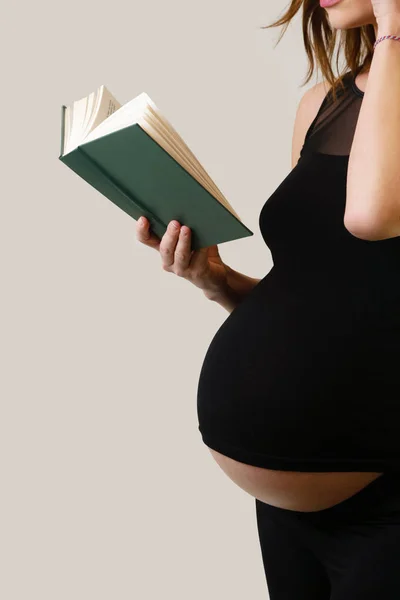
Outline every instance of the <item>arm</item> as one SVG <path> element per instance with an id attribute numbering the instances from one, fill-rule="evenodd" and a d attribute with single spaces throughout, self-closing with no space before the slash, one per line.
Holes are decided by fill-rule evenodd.
<path id="1" fill-rule="evenodd" d="M 218 303 L 230 313 L 231 313 L 250 291 L 259 283 L 261 279 L 253 278 L 239 272 L 226 265 L 227 273 L 227 281 L 225 287 L 215 292 L 210 292 L 204 291 L 204 295 L 209 299 Z"/>
<path id="2" fill-rule="evenodd" d="M 369 72 L 364 98 L 361 106 L 350 154 L 347 181 L 347 195 L 345 215 L 345 226 L 354 236 L 369 240 L 382 240 L 400 235 L 400 54 L 400 42 L 388 39 L 381 42 L 375 48 Z M 400 15 L 384 20 L 378 21 L 377 39 L 383 35 L 400 35 Z"/>

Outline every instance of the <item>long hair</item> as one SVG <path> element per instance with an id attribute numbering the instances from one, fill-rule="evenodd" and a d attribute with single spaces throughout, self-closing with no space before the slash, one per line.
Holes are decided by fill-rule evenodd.
<path id="1" fill-rule="evenodd" d="M 349 68 L 354 76 L 359 72 L 368 70 L 372 61 L 373 53 L 373 45 L 376 39 L 374 26 L 370 24 L 346 30 L 336 30 L 331 27 L 325 10 L 319 6 L 319 0 L 291 0 L 290 6 L 281 18 L 269 25 L 260 28 L 265 29 L 284 25 L 277 43 L 278 44 L 286 31 L 290 22 L 300 9 L 303 8 L 302 19 L 302 29 L 304 45 L 308 59 L 308 70 L 302 86 L 309 82 L 316 66 L 320 69 L 323 76 L 331 86 L 334 99 L 336 99 L 336 93 L 338 86 L 343 86 L 342 77 Z M 341 50 L 342 50 L 347 64 L 346 70 L 340 73 L 338 63 Z M 334 74 L 332 67 L 333 60 L 336 47 L 336 67 L 338 75 Z"/>

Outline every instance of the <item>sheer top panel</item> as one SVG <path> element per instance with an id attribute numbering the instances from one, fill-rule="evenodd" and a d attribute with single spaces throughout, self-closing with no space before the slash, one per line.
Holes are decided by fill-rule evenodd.
<path id="1" fill-rule="evenodd" d="M 335 155 L 349 156 L 360 109 L 364 93 L 355 85 L 355 78 L 349 70 L 343 77 L 344 90 L 339 87 L 337 91 L 337 98 L 334 100 L 330 89 L 324 98 L 316 116 L 310 126 L 306 134 L 304 144 L 300 154 L 306 151 Z"/>

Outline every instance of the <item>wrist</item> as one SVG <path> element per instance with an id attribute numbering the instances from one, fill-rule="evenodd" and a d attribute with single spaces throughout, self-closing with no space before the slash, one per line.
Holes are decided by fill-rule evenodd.
<path id="1" fill-rule="evenodd" d="M 260 281 L 260 279 L 251 277 L 237 271 L 225 264 L 226 272 L 226 278 L 213 288 L 203 289 L 204 295 L 209 299 L 224 305 L 227 303 L 236 305 L 242 301 Z"/>
<path id="2" fill-rule="evenodd" d="M 377 22 L 377 30 L 376 39 L 384 35 L 391 35 L 400 36 L 400 13 L 396 14 L 398 13 L 386 16 L 376 20 Z"/>
<path id="3" fill-rule="evenodd" d="M 240 303 L 241 299 L 235 290 L 229 286 L 227 281 L 214 290 L 202 290 L 207 299 L 216 303 L 220 305 L 224 308 L 230 313 L 236 308 L 239 303 Z"/>
<path id="4" fill-rule="evenodd" d="M 212 300 L 217 300 L 227 294 L 229 290 L 228 279 L 229 267 L 224 264 L 226 272 L 226 277 L 221 279 L 216 283 L 208 282 L 202 290 L 207 299 Z"/>

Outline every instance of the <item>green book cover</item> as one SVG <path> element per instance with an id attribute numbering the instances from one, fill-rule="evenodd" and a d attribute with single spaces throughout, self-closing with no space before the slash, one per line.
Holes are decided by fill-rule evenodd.
<path id="1" fill-rule="evenodd" d="M 193 250 L 253 235 L 247 227 L 204 187 L 136 122 L 91 141 L 83 142 L 71 151 L 63 154 L 63 146 L 65 125 L 64 116 L 66 107 L 62 106 L 61 151 L 59 159 L 77 174 L 126 213 L 136 220 L 143 215 L 149 219 L 152 231 L 160 238 L 164 235 L 169 222 L 174 218 L 192 229 L 191 246 Z"/>

